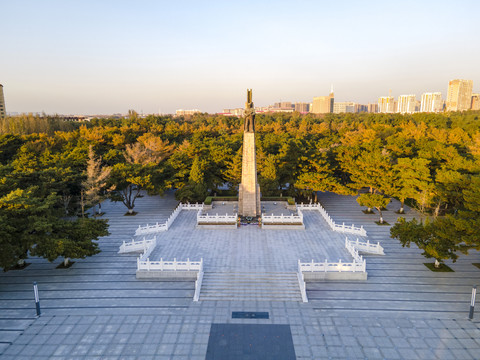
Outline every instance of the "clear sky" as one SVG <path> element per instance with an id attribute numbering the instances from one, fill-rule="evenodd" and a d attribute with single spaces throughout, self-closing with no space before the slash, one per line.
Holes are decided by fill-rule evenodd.
<path id="1" fill-rule="evenodd" d="M 247 88 L 253 88 L 253 99 L 256 106 L 265 106 L 277 101 L 312 101 L 314 96 L 327 95 L 333 83 L 336 101 L 374 102 L 392 90 L 392 95 L 416 94 L 418 100 L 423 92 L 440 91 L 445 99 L 449 80 L 457 78 L 473 79 L 475 92 L 480 92 L 480 47 L 479 32 L 480 0 L 350 1 L 346 0 L 288 1 L 205 1 L 35 0 L 0 0 L 0 81 L 4 86 L 7 111 L 76 114 L 126 113 L 128 109 L 150 113 L 170 113 L 180 108 L 219 112 L 224 108 L 243 107 Z"/>

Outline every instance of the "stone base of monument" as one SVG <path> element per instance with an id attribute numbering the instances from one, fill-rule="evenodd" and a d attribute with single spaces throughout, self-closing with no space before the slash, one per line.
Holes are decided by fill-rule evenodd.
<path id="1" fill-rule="evenodd" d="M 213 201 L 211 207 L 212 208 L 205 208 L 197 214 L 197 218 L 196 229 L 236 229 L 238 224 L 238 201 Z"/>

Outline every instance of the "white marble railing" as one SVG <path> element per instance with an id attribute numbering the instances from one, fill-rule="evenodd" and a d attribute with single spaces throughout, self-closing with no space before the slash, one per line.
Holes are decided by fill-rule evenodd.
<path id="1" fill-rule="evenodd" d="M 182 210 L 202 210 L 204 208 L 204 204 L 202 202 L 201 204 L 197 203 L 193 204 L 187 203 L 185 204 L 181 204 L 182 206 Z"/>
<path id="2" fill-rule="evenodd" d="M 384 250 L 382 246 L 381 246 L 379 242 L 377 242 L 377 244 L 370 243 L 367 239 L 367 242 L 361 242 L 357 237 L 356 241 L 352 241 L 347 238 L 346 239 L 346 246 L 345 244 L 346 248 L 348 243 L 358 251 L 361 252 L 369 253 L 373 254 L 384 255 Z"/>
<path id="3" fill-rule="evenodd" d="M 352 243 L 346 239 L 345 246 L 347 250 L 352 256 L 355 262 L 359 262 L 357 263 L 363 262 L 364 259 L 363 258 L 359 253 L 358 251 Z"/>
<path id="4" fill-rule="evenodd" d="M 126 253 L 131 252 L 142 251 L 143 249 L 144 253 L 148 247 L 157 245 L 156 244 L 156 236 L 152 239 L 147 239 L 143 238 L 143 240 L 138 241 L 132 240 L 131 242 L 127 242 L 123 241 L 123 243 L 120 247 L 118 253 Z"/>
<path id="5" fill-rule="evenodd" d="M 315 210 L 319 211 L 322 216 L 329 225 L 332 230 L 339 232 L 348 233 L 357 235 L 362 236 L 367 236 L 366 230 L 361 226 L 356 228 L 353 223 L 351 226 L 343 224 L 342 225 L 338 224 L 331 218 L 323 207 L 319 203 L 315 204 L 305 204 L 297 204 L 297 209 L 308 210 Z"/>
<path id="6" fill-rule="evenodd" d="M 149 258 L 143 259 L 141 257 L 137 259 L 137 270 L 158 271 L 203 271 L 203 258 L 199 261 L 191 261 L 188 259 L 185 261 L 178 261 L 175 259 L 172 261 L 165 261 L 162 259 L 158 261 L 150 261 Z"/>
<path id="7" fill-rule="evenodd" d="M 200 210 L 197 214 L 197 224 L 200 223 L 232 223 L 237 224 L 238 214 L 228 215 L 229 214 L 221 215 L 217 214 L 213 215 L 207 214 L 203 214 Z"/>
<path id="8" fill-rule="evenodd" d="M 167 223 L 157 223 L 153 225 L 148 224 L 145 226 L 140 226 L 136 229 L 135 234 L 135 236 L 144 235 L 163 231 L 167 231 L 168 229 Z"/>
<path id="9" fill-rule="evenodd" d="M 292 215 L 283 215 L 285 214 L 278 215 L 270 214 L 272 215 L 267 215 L 264 213 L 262 213 L 262 224 L 265 223 L 280 223 L 278 224 L 285 223 L 302 223 L 303 225 L 303 214 L 301 210 L 297 210 L 298 215 L 290 214 Z"/>
<path id="10" fill-rule="evenodd" d="M 172 213 L 169 217 L 165 223 L 157 223 L 153 225 L 140 226 L 136 229 L 135 236 L 151 234 L 158 232 L 167 231 L 171 226 L 182 210 L 203 210 L 203 203 L 201 204 L 195 203 L 197 204 L 189 204 L 191 203 L 184 204 L 180 203 Z"/>
<path id="11" fill-rule="evenodd" d="M 299 283 L 300 290 L 303 302 L 308 302 L 308 298 L 306 292 L 306 284 L 304 278 L 303 272 L 301 271 L 300 262 L 299 260 L 299 266 L 297 274 L 298 279 Z"/>
<path id="12" fill-rule="evenodd" d="M 203 259 L 201 260 L 202 262 L 201 268 L 198 272 L 197 275 L 197 279 L 195 282 L 195 290 L 193 298 L 193 301 L 197 302 L 199 299 L 201 288 L 202 285 L 204 272 L 203 271 Z"/>
<path id="13" fill-rule="evenodd" d="M 341 259 L 337 263 L 325 261 L 323 262 L 317 263 L 312 260 L 312 262 L 301 263 L 299 259 L 298 261 L 299 272 L 366 272 L 366 261 L 358 262 L 346 263 L 341 261 Z"/>

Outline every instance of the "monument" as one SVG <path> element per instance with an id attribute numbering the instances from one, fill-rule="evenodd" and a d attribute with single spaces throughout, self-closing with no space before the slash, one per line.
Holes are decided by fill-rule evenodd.
<path id="1" fill-rule="evenodd" d="M 260 194 L 260 187 L 257 179 L 256 160 L 255 137 L 255 112 L 252 100 L 252 90 L 247 88 L 247 100 L 245 104 L 244 123 L 243 148 L 242 161 L 242 174 L 241 183 L 239 187 L 239 193 L 238 212 L 240 216 L 255 217 L 261 215 Z"/>

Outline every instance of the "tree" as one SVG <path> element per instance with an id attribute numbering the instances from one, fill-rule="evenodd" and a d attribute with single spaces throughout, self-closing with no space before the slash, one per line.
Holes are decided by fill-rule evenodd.
<path id="1" fill-rule="evenodd" d="M 447 237 L 439 235 L 445 228 L 446 223 L 441 220 L 437 219 L 432 222 L 426 220 L 425 224 L 414 219 L 407 221 L 401 216 L 390 230 L 391 237 L 400 241 L 403 247 L 410 247 L 412 243 L 416 244 L 423 252 L 422 254 L 427 258 L 435 258 L 435 268 L 439 268 L 444 259 L 451 259 L 455 262 L 458 256 L 456 252 L 459 248 L 459 244 L 454 237 Z"/>
<path id="2" fill-rule="evenodd" d="M 54 261 L 58 257 L 64 257 L 64 266 L 67 267 L 70 258 L 84 258 L 87 256 L 91 256 L 100 252 L 98 244 L 92 240 L 98 240 L 99 236 L 109 236 L 107 220 L 94 219 L 88 218 L 81 218 L 73 221 L 59 219 L 54 225 L 50 234 L 37 244 L 32 250 L 32 255 L 42 256 L 50 261 Z"/>
<path id="3" fill-rule="evenodd" d="M 430 181 L 429 160 L 420 158 L 398 158 L 397 162 L 394 166 L 394 171 L 396 172 L 398 180 L 395 184 L 394 190 L 390 195 L 398 197 L 401 204 L 399 211 L 402 215 L 404 212 L 404 203 L 407 198 L 416 199 L 419 203 L 421 200 L 421 194 L 428 189 Z"/>
<path id="4" fill-rule="evenodd" d="M 36 194 L 38 190 L 38 186 L 33 186 L 27 189 L 18 189 L 12 190 L 0 199 L 0 266 L 6 270 L 27 258 L 28 252 L 35 244 L 48 238 L 52 230 L 53 224 L 58 220 L 53 210 L 52 210 L 57 202 L 57 198 L 56 194 L 51 194 L 46 197 L 39 197 Z"/>
<path id="5" fill-rule="evenodd" d="M 263 165 L 260 170 L 259 179 L 258 179 L 262 193 L 266 196 L 278 196 L 279 186 L 277 171 L 276 160 L 274 155 L 270 153 L 264 160 Z"/>
<path id="6" fill-rule="evenodd" d="M 152 191 L 154 190 L 154 186 L 151 180 L 153 171 L 155 171 L 154 166 L 144 166 L 137 164 L 120 163 L 113 166 L 109 182 L 110 186 L 115 186 L 115 190 L 110 194 L 110 198 L 114 201 L 121 201 L 127 208 L 129 214 L 133 214 L 133 210 L 135 206 L 135 202 L 142 190 Z"/>
<path id="7" fill-rule="evenodd" d="M 82 217 L 84 217 L 84 213 L 85 205 L 96 205 L 98 202 L 99 208 L 98 213 L 100 213 L 100 203 L 103 198 L 100 193 L 106 186 L 108 178 L 111 172 L 111 167 L 102 167 L 102 157 L 96 158 L 92 145 L 89 149 L 86 173 L 86 179 L 82 182 L 81 205 Z"/>
<path id="8" fill-rule="evenodd" d="M 380 194 L 366 193 L 367 194 L 362 194 L 357 198 L 357 202 L 358 202 L 360 206 L 365 206 L 369 209 L 366 211 L 371 212 L 371 208 L 376 208 L 379 212 L 379 224 L 383 224 L 384 222 L 381 209 L 387 206 L 390 202 L 390 198 L 384 196 Z"/>

